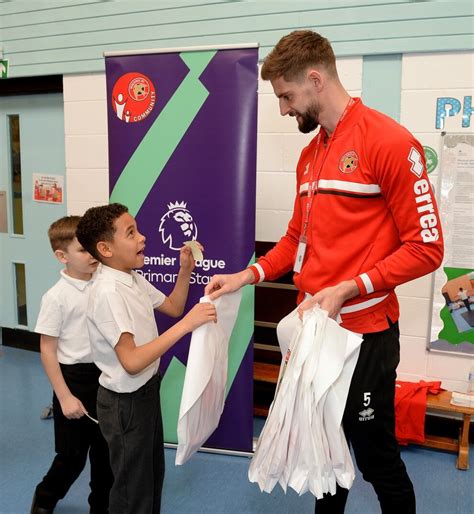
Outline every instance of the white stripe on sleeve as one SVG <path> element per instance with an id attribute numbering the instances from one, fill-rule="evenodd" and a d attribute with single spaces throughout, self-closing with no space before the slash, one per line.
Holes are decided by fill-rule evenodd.
<path id="1" fill-rule="evenodd" d="M 256 262 L 253 266 L 256 268 L 259 274 L 259 281 L 257 282 L 262 282 L 265 278 L 265 274 L 263 269 L 261 265 L 257 263 Z"/>
<path id="2" fill-rule="evenodd" d="M 367 294 L 373 293 L 374 292 L 374 288 L 372 283 L 369 277 L 366 273 L 362 274 L 361 273 L 360 277 L 367 291 Z"/>

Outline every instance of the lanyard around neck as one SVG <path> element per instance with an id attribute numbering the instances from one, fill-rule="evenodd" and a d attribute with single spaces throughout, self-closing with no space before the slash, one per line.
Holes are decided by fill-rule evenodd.
<path id="1" fill-rule="evenodd" d="M 317 184 L 319 180 L 319 177 L 325 161 L 330 149 L 331 144 L 338 129 L 341 123 L 345 117 L 349 109 L 354 104 L 354 99 L 351 97 L 347 103 L 345 108 L 336 125 L 335 129 L 329 138 L 326 148 L 317 173 L 316 174 L 316 180 L 313 181 L 315 167 L 321 144 L 321 131 L 325 129 L 321 128 L 317 138 L 316 146 L 313 158 L 309 180 L 308 194 L 309 198 L 306 208 L 304 223 L 303 225 L 302 238 L 306 239 L 307 228 L 309 224 L 309 219 L 315 193 L 317 190 Z"/>

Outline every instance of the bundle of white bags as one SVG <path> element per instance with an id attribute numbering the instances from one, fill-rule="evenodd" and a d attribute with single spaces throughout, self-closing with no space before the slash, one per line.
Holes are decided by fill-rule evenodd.
<path id="1" fill-rule="evenodd" d="M 177 427 L 178 443 L 175 464 L 182 465 L 195 453 L 217 428 L 224 407 L 228 367 L 228 345 L 238 314 L 241 297 L 241 290 L 237 292 L 221 296 L 213 302 L 217 312 L 217 323 L 209 322 L 196 329 L 192 333 Z M 209 302 L 208 297 L 203 297 L 199 302 Z"/>
<path id="2" fill-rule="evenodd" d="M 300 494 L 309 491 L 319 499 L 326 493 L 335 494 L 337 482 L 342 488 L 350 488 L 354 479 L 354 467 L 341 424 L 350 384 L 362 340 L 360 336 L 342 328 L 323 311 L 319 309 L 305 311 L 302 322 L 295 310 L 281 321 L 278 327 L 278 336 L 283 356 L 275 396 L 249 468 L 249 481 L 258 483 L 261 490 L 270 493 L 278 482 L 285 492 L 289 486 Z"/>

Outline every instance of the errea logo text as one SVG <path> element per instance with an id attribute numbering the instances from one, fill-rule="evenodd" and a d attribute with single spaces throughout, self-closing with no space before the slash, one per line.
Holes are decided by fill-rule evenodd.
<path id="1" fill-rule="evenodd" d="M 427 179 L 421 179 L 416 181 L 414 185 L 415 200 L 418 205 L 417 210 L 420 215 L 419 222 L 422 229 L 420 235 L 424 243 L 428 243 L 436 241 L 439 239 L 439 232 L 437 227 L 438 221 L 433 205 L 431 193 L 431 187 Z"/>

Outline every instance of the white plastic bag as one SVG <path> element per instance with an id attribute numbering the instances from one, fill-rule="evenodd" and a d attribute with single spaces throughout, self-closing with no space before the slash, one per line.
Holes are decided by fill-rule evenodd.
<path id="1" fill-rule="evenodd" d="M 300 341 L 311 340 L 314 334 L 314 317 L 307 317 L 304 324 L 299 321 L 295 324 L 296 330 L 281 366 L 276 392 L 265 424 L 257 444 L 256 450 L 249 469 L 249 480 L 258 483 L 262 491 L 270 492 L 283 475 L 288 475 L 288 455 L 292 450 L 292 445 L 298 444 L 295 430 L 291 431 L 295 407 L 299 406 L 297 399 L 300 382 L 299 378 L 305 359 L 308 345 L 304 346 Z M 290 316 L 290 321 L 294 324 L 294 318 Z M 286 490 L 284 484 L 280 481 L 282 487 Z"/>
<path id="2" fill-rule="evenodd" d="M 296 309 L 281 321 L 277 330 L 280 346 L 285 356 L 282 362 L 276 393 L 249 469 L 249 480 L 258 483 L 262 491 L 270 492 L 278 481 L 285 492 L 288 486 L 300 494 L 309 491 L 319 499 L 327 492 L 335 494 L 336 482 L 343 487 L 350 488 L 354 478 L 354 468 L 341 425 L 346 399 L 362 340 L 360 336 L 342 328 L 321 309 L 314 309 L 304 313 L 303 321 L 299 320 Z"/>
<path id="3" fill-rule="evenodd" d="M 213 302 L 217 311 L 217 323 L 209 322 L 195 330 L 192 334 L 180 407 L 177 431 L 178 439 L 178 445 L 175 464 L 182 465 L 195 453 L 210 436 L 218 426 L 221 415 L 224 408 L 228 365 L 228 345 L 238 313 L 241 297 L 241 291 L 219 297 Z M 209 302 L 208 297 L 203 297 L 199 302 Z"/>

